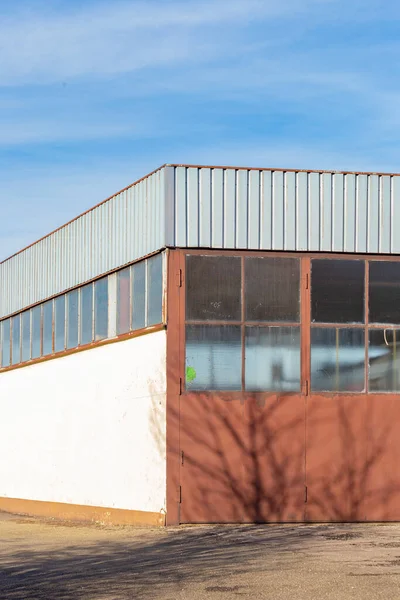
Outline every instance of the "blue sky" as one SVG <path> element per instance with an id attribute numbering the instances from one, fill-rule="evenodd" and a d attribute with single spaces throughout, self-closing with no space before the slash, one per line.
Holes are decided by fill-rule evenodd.
<path id="1" fill-rule="evenodd" d="M 165 162 L 299 168 L 389 171 L 400 171 L 400 5 L 398 1 L 352 0 L 183 0 L 111 0 L 44 0 L 40 2 L 0 0 L 0 261 Z"/>

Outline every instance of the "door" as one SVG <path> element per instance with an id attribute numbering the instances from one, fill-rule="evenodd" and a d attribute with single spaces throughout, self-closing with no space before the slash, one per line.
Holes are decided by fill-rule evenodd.
<path id="1" fill-rule="evenodd" d="M 179 522 L 184 523 L 281 522 L 305 521 L 305 415 L 306 387 L 304 383 L 304 365 L 301 316 L 305 304 L 299 290 L 304 280 L 300 258 L 292 256 L 284 257 L 250 253 L 182 252 L 180 256 L 178 280 L 179 309 L 176 300 L 170 299 L 179 315 L 180 379 L 179 402 Z"/>

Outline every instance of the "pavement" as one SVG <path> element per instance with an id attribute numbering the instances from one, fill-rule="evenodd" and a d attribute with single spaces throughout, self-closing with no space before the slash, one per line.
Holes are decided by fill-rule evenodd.
<path id="1" fill-rule="evenodd" d="M 143 599 L 166 600 L 292 599 L 297 600 L 330 599 L 341 600 L 400 599 L 400 524 L 355 524 L 289 525 L 203 526 L 160 529 L 137 529 L 130 527 L 108 527 L 20 517 L 0 513 L 0 600 L 108 600 Z"/>

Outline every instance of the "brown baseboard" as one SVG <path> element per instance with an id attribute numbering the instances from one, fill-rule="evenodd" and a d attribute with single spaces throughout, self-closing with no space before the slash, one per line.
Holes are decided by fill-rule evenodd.
<path id="1" fill-rule="evenodd" d="M 62 503 L 0 497 L 0 511 L 21 515 L 51 518 L 62 520 L 97 523 L 107 525 L 124 525 L 160 527 L 165 525 L 165 514 L 153 512 L 119 509 Z"/>

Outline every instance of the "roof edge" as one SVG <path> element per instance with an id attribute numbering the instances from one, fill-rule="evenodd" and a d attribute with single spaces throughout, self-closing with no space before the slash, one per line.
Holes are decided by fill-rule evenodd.
<path id="1" fill-rule="evenodd" d="M 305 169 L 285 168 L 263 167 L 234 166 L 228 165 L 209 165 L 189 164 L 167 163 L 162 167 L 170 167 L 199 168 L 197 169 L 205 168 L 214 169 L 237 170 L 262 171 L 277 172 L 311 173 L 324 174 L 362 175 L 372 176 L 370 175 L 383 176 L 400 176 L 400 172 L 353 171 L 337 170 L 332 169 L 328 170 L 320 169 Z"/>
<path id="2" fill-rule="evenodd" d="M 111 199 L 120 194 L 135 186 L 164 168 L 169 165 L 164 164 L 144 176 L 118 191 L 113 194 L 70 220 L 64 224 L 60 226 L 19 250 L 11 255 L 0 262 L 0 266 L 15 257 L 24 252 L 30 248 L 76 221 L 80 218 L 96 209 L 100 206 L 111 200 Z"/>

